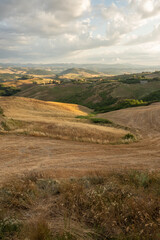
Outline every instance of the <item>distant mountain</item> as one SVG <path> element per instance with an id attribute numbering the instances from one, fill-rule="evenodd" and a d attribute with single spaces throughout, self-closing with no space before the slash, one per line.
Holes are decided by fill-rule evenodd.
<path id="1" fill-rule="evenodd" d="M 64 71 L 63 71 L 59 74 L 60 76 L 68 74 L 74 74 L 81 75 L 88 74 L 99 75 L 99 73 L 94 71 L 82 68 L 70 68 L 68 69 Z"/>
<path id="2" fill-rule="evenodd" d="M 70 69 L 81 69 L 82 72 L 82 69 L 90 74 L 98 74 L 99 72 L 102 73 L 109 75 L 118 75 L 128 73 L 132 74 L 133 73 L 150 72 L 159 71 L 160 69 L 160 65 L 154 66 L 149 66 L 133 64 L 103 64 L 99 63 L 91 64 L 84 64 L 64 63 L 60 63 L 54 64 L 56 63 L 50 64 L 33 64 L 29 63 L 23 64 L 4 63 L 0 63 L 0 67 L 4 68 L 11 67 L 23 67 L 32 69 L 37 68 L 45 69 L 46 71 L 46 68 L 50 68 L 52 72 L 54 72 L 56 74 L 62 74 L 64 70 L 65 71 L 66 71 Z M 90 73 L 88 72 L 89 70 L 90 72 Z"/>

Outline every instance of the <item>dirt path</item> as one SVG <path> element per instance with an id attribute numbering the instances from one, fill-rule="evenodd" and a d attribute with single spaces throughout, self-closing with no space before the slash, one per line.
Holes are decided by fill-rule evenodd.
<path id="1" fill-rule="evenodd" d="M 57 177 L 67 177 L 84 175 L 88 171 L 97 170 L 126 169 L 137 169 L 160 170 L 160 136 L 155 137 L 152 139 L 145 139 L 142 141 L 137 143 L 118 145 L 103 145 L 83 143 L 68 141 L 63 141 L 46 138 L 22 136 L 8 135 L 0 135 L 0 183 L 13 174 L 21 174 L 27 171 L 35 170 L 36 171 L 42 171 L 44 170 L 53 171 Z"/>

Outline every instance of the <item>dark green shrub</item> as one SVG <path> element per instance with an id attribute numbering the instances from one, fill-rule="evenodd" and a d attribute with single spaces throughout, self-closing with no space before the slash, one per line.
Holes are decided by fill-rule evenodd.
<path id="1" fill-rule="evenodd" d="M 19 233 L 22 225 L 18 220 L 10 218 L 3 218 L 5 219 L 1 219 L 0 222 L 0 239 L 10 239 L 9 237 L 13 236 L 14 235 Z"/>
<path id="2" fill-rule="evenodd" d="M 127 134 L 122 138 L 125 140 L 135 140 L 135 136 L 133 134 L 129 133 Z"/>
<path id="3" fill-rule="evenodd" d="M 112 124 L 112 122 L 106 119 L 98 118 L 92 118 L 90 119 L 93 123 L 102 124 Z"/>
<path id="4" fill-rule="evenodd" d="M 140 79 L 136 78 L 127 78 L 129 79 L 121 80 L 122 83 L 129 84 L 136 84 L 140 83 Z"/>
<path id="5" fill-rule="evenodd" d="M 155 193 L 157 189 L 157 187 L 160 183 L 160 179 L 151 175 L 147 172 L 141 172 L 136 170 L 132 170 L 125 174 L 120 174 L 122 173 L 117 174 L 118 180 L 119 178 L 120 183 L 129 185 L 127 184 L 133 185 L 137 188 L 142 187 L 145 189 L 151 187 L 153 191 L 153 188 Z"/>
<path id="6" fill-rule="evenodd" d="M 75 118 L 82 119 L 87 119 L 91 121 L 92 123 L 99 124 L 114 124 L 109 120 L 101 118 L 93 118 L 92 115 L 87 115 L 89 116 L 78 116 Z"/>
<path id="7" fill-rule="evenodd" d="M 10 129 L 6 122 L 2 121 L 1 124 L 4 130 L 6 131 L 10 131 Z"/>
<path id="8" fill-rule="evenodd" d="M 82 119 L 90 119 L 90 117 L 88 116 L 78 116 L 75 118 Z"/>

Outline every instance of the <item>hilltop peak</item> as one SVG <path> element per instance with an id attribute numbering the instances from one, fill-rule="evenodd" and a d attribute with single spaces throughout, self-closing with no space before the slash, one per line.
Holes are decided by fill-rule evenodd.
<path id="1" fill-rule="evenodd" d="M 84 74 L 84 73 L 88 74 L 92 74 L 96 75 L 100 73 L 94 71 L 83 68 L 70 68 L 60 73 L 60 75 L 73 74 Z"/>

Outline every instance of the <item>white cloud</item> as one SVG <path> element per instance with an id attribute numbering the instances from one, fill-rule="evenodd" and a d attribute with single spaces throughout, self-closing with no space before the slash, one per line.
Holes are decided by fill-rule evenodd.
<path id="1" fill-rule="evenodd" d="M 143 25 L 145 22 L 137 11 L 133 11 L 133 10 L 130 6 L 119 8 L 114 4 L 113 3 L 110 7 L 106 8 L 102 8 L 102 14 L 105 19 L 106 19 L 107 23 L 107 32 L 108 36 L 112 38 L 116 37 L 120 37 L 120 36 L 133 31 L 135 29 Z"/>
<path id="2" fill-rule="evenodd" d="M 107 23 L 107 38 L 110 39 L 116 39 L 119 44 L 127 43 L 126 40 L 128 39 L 130 43 L 135 44 L 142 43 L 144 39 L 144 42 L 154 40 L 154 35 L 157 39 L 157 34 L 159 37 L 158 30 L 152 30 L 153 32 L 148 33 L 143 36 L 143 31 L 141 31 L 141 29 L 146 27 L 147 25 L 150 26 L 153 20 L 156 19 L 160 21 L 160 1 L 154 0 L 128 0 L 128 5 L 119 7 L 114 3 L 112 3 L 112 5 L 108 7 L 102 7 L 101 11 L 103 16 Z M 130 40 L 132 39 L 133 41 Z"/>
<path id="3" fill-rule="evenodd" d="M 54 35 L 61 34 L 65 32 L 70 32 L 77 31 L 77 24 L 78 18 L 82 16 L 85 12 L 90 11 L 90 0 L 45 0 L 47 1 L 41 0 L 32 0 L 28 1 L 24 0 L 7 0 L 9 1 L 0 0 L 0 15 L 1 23 L 5 24 L 7 29 L 21 33 L 31 34 L 50 35 Z"/>
<path id="4" fill-rule="evenodd" d="M 106 61 L 121 62 L 129 60 L 132 62 L 136 55 L 141 59 L 147 55 L 153 53 L 147 49 L 152 49 L 155 55 L 155 49 L 160 52 L 159 47 L 153 49 L 153 42 L 157 47 L 160 39 L 160 28 L 159 24 L 160 20 L 160 0 L 123 0 L 126 4 L 121 4 L 122 1 L 115 1 L 109 6 L 106 5 L 92 6 L 91 0 L 27 0 L 0 0 L 0 59 L 14 59 L 18 61 L 41 61 L 42 58 L 45 61 L 62 61 L 65 59 L 79 61 L 78 59 L 82 59 L 88 61 Z M 97 0 L 98 4 L 106 1 Z M 142 55 L 138 52 L 140 51 Z"/>
<path id="5" fill-rule="evenodd" d="M 0 4 L 1 8 L 0 9 L 0 13 L 1 19 L 11 17 L 22 16 L 25 14 L 29 15 L 36 12 L 43 11 L 47 13 L 51 13 L 61 19 L 67 19 L 67 20 L 81 16 L 84 12 L 89 10 L 91 6 L 90 0 L 45 0 L 47 1 L 41 0 L 32 0 L 28 1 L 24 0 L 11 0 L 3 1 L 5 0 L 0 0 Z"/>
<path id="6" fill-rule="evenodd" d="M 159 24 L 155 26 L 153 30 L 153 31 L 148 34 L 143 35 L 139 36 L 136 36 L 128 41 L 128 44 L 132 45 L 135 44 L 141 44 L 148 43 L 152 42 L 157 44 L 155 45 L 159 44 L 156 42 L 160 42 L 160 24 Z"/>
<path id="7" fill-rule="evenodd" d="M 130 7 L 134 8 L 141 16 L 143 18 L 147 18 L 153 16 L 155 16 L 160 13 L 160 1 L 158 0 L 129 0 Z"/>

